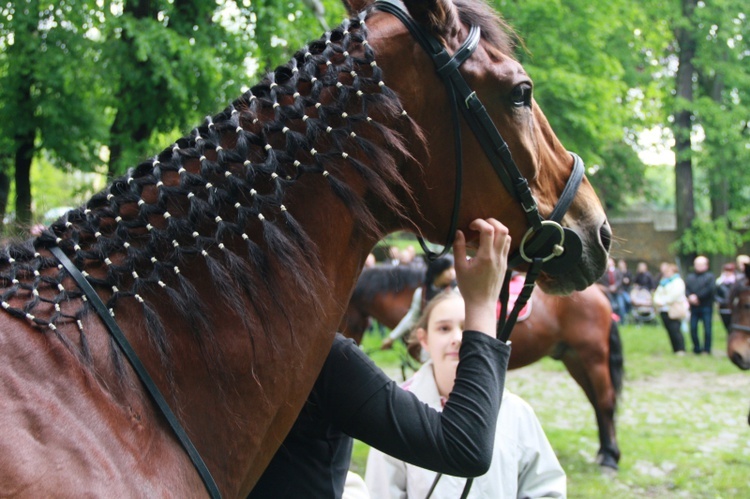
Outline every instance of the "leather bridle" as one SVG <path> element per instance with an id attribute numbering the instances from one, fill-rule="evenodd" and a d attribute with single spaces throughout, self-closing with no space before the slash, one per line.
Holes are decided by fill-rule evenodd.
<path id="1" fill-rule="evenodd" d="M 419 240 L 427 257 L 431 260 L 444 256 L 451 248 L 456 232 L 461 201 L 463 164 L 459 110 L 474 133 L 497 175 L 509 193 L 521 204 L 529 226 L 518 250 L 509 259 L 510 267 L 526 263 L 532 264 L 536 258 L 541 258 L 545 272 L 554 274 L 580 258 L 582 247 L 579 236 L 572 230 L 561 226 L 560 222 L 570 206 L 582 181 L 584 168 L 581 158 L 572 152 L 573 168 L 563 192 L 548 219 L 541 216 L 526 179 L 515 164 L 508 146 L 497 129 L 483 104 L 458 70 L 477 48 L 480 40 L 480 30 L 478 26 L 471 27 L 467 38 L 452 57 L 438 39 L 415 22 L 400 2 L 393 0 L 377 0 L 374 4 L 375 9 L 392 14 L 402 22 L 435 63 L 437 73 L 447 88 L 450 104 L 454 133 L 456 173 L 454 203 L 449 230 L 444 248 L 438 253 L 431 251 L 420 236 Z"/>
<path id="2" fill-rule="evenodd" d="M 508 145 L 502 137 L 486 109 L 459 71 L 459 67 L 470 57 L 479 45 L 481 28 L 471 25 L 467 38 L 451 57 L 439 40 L 414 21 L 401 3 L 396 0 L 377 0 L 372 8 L 394 15 L 401 21 L 434 62 L 437 74 L 446 86 L 449 99 L 453 125 L 456 172 L 454 202 L 449 231 L 443 249 L 437 253 L 430 250 L 421 235 L 418 240 L 428 259 L 433 260 L 445 255 L 451 248 L 455 237 L 461 203 L 463 172 L 460 111 L 483 149 L 497 175 L 506 189 L 520 204 L 525 214 L 529 228 L 521 240 L 518 250 L 509 257 L 508 270 L 500 297 L 502 307 L 497 326 L 497 338 L 507 342 L 520 311 L 531 296 L 535 282 L 542 271 L 551 274 L 560 273 L 582 257 L 582 241 L 572 229 L 562 227 L 560 223 L 576 195 L 584 174 L 583 162 L 577 154 L 570 153 L 573 158 L 572 172 L 549 218 L 545 219 L 541 216 L 526 179 L 519 170 L 513 159 Z M 513 311 L 508 315 L 510 269 L 524 263 L 528 264 L 524 287 L 515 304 Z M 469 477 L 461 497 L 466 498 L 473 482 Z M 430 497 L 442 474 L 438 473 L 426 497 Z"/>
<path id="3" fill-rule="evenodd" d="M 582 181 L 584 170 L 583 162 L 577 154 L 570 153 L 573 159 L 572 172 L 549 218 L 544 219 L 539 212 L 537 204 L 524 177 L 513 160 L 509 147 L 495 126 L 485 107 L 457 69 L 473 54 L 480 43 L 480 31 L 479 26 L 471 26 L 467 38 L 456 52 L 451 56 L 439 40 L 414 21 L 401 3 L 396 0 L 377 0 L 372 8 L 394 15 L 401 21 L 434 62 L 436 71 L 446 87 L 449 98 L 454 132 L 456 174 L 454 203 L 449 230 L 444 248 L 438 253 L 430 251 L 422 237 L 418 239 L 428 259 L 433 260 L 444 255 L 450 250 L 455 237 L 461 203 L 463 172 L 460 111 L 483 149 L 497 175 L 507 190 L 522 206 L 529 228 L 523 237 L 518 250 L 509 257 L 508 269 L 527 263 L 528 267 L 524 287 L 516 302 L 513 312 L 507 317 L 507 303 L 509 275 L 505 279 L 503 292 L 500 297 L 503 305 L 498 327 L 498 338 L 506 341 L 521 309 L 530 297 L 536 280 L 542 271 L 548 274 L 558 274 L 581 259 L 582 243 L 580 238 L 572 229 L 561 226 L 560 222 L 570 206 Z"/>

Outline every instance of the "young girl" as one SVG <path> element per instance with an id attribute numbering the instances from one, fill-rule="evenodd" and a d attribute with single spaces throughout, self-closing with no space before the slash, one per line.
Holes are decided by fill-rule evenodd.
<path id="1" fill-rule="evenodd" d="M 531 498 L 550 497 L 558 498 L 566 496 L 566 477 L 531 407 L 519 397 L 505 390 L 498 418 L 491 466 L 488 472 L 474 480 L 469 497 L 486 498 Z M 462 343 L 466 304 L 457 290 L 450 290 L 438 295 L 428 304 L 413 333 L 411 341 L 417 341 L 430 358 L 411 379 L 401 386 L 435 410 L 441 410 L 453 391 L 459 360 L 458 353 Z M 369 453 L 366 471 L 366 481 L 372 498 L 425 498 L 435 482 L 436 473 L 410 464 L 373 449 Z M 434 499 L 460 497 L 467 479 L 446 475 L 439 478 L 430 497 Z"/>
<path id="2" fill-rule="evenodd" d="M 250 495 L 251 498 L 342 498 L 350 460 L 353 437 L 408 462 L 444 473 L 466 476 L 482 475 L 490 466 L 493 456 L 492 448 L 510 349 L 509 345 L 495 338 L 495 307 L 506 269 L 510 240 L 507 228 L 495 219 L 476 219 L 468 227 L 475 234 L 476 255 L 467 260 L 467 242 L 463 232 L 458 230 L 453 248 L 456 259 L 456 279 L 465 299 L 465 327 L 454 389 L 454 395 L 440 412 L 425 405 L 413 394 L 401 389 L 351 341 L 338 334 L 308 400 L 293 427 Z"/>

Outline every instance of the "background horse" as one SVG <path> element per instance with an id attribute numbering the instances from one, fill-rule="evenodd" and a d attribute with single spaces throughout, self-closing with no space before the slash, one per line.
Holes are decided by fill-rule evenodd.
<path id="1" fill-rule="evenodd" d="M 411 229 L 438 243 L 449 232 L 456 174 L 448 96 L 431 59 L 394 15 L 372 10 L 349 20 L 306 47 L 219 113 L 58 220 L 34 240 L 8 247 L 0 254 L 0 346 L 0 481 L 3 495 L 46 496 L 205 496 L 203 480 L 91 307 L 91 303 L 51 252 L 56 246 L 71 259 L 104 302 L 182 424 L 225 496 L 246 497 L 297 417 L 325 359 L 361 268 L 372 247 L 388 232 Z M 565 187 L 574 163 L 531 97 L 531 82 L 512 55 L 512 40 L 495 14 L 481 2 L 405 1 L 418 24 L 454 53 L 468 36 L 470 24 L 481 27 L 482 40 L 460 70 L 504 136 L 544 215 L 550 214 Z M 495 217 L 509 227 L 516 249 L 529 224 L 522 207 L 507 190 L 471 132 L 463 126 L 465 201 L 458 206 L 457 227 L 465 232 L 472 219 Z M 539 284 L 559 293 L 587 287 L 603 272 L 611 235 L 605 214 L 590 184 L 584 180 L 562 222 L 583 240 L 583 257 L 560 276 L 543 275 Z"/>
<path id="2" fill-rule="evenodd" d="M 745 276 L 738 278 L 730 291 L 729 300 L 731 308 L 731 319 L 727 345 L 727 353 L 730 360 L 742 370 L 746 370 L 750 369 L 750 266 L 745 266 Z"/>
<path id="3" fill-rule="evenodd" d="M 746 370 L 750 369 L 750 265 L 745 265 L 745 276 L 737 280 L 730 291 L 729 300 L 731 308 L 731 316 L 730 329 L 727 341 L 727 353 L 730 360 L 742 370 Z M 748 423 L 750 426 L 750 412 L 748 415 Z"/>
<path id="4" fill-rule="evenodd" d="M 612 310 L 606 295 L 595 285 L 567 296 L 549 295 L 537 288 L 532 293 L 531 316 L 515 325 L 511 338 L 513 345 L 509 365 L 510 370 L 526 366 L 546 356 L 561 360 L 568 371 L 582 388 L 594 408 L 599 431 L 600 448 L 596 460 L 603 466 L 616 469 L 621 454 L 616 441 L 615 415 L 616 403 L 623 381 L 623 354 L 617 325 L 612 319 Z M 423 283 L 424 272 L 407 266 L 377 266 L 364 270 L 356 286 L 340 327 L 341 332 L 360 343 L 370 316 L 389 328 L 395 327 L 408 310 L 414 290 Z"/>

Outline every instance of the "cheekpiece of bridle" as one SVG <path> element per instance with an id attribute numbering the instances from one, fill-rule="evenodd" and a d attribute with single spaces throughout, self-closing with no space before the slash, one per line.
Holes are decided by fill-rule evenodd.
<path id="1" fill-rule="evenodd" d="M 481 28 L 471 25 L 467 38 L 453 55 L 449 54 L 439 40 L 414 21 L 401 3 L 396 0 L 377 0 L 374 4 L 375 9 L 394 15 L 401 21 L 434 62 L 437 74 L 446 86 L 449 99 L 453 126 L 456 173 L 454 203 L 449 230 L 444 248 L 438 253 L 431 251 L 422 238 L 418 239 L 428 259 L 433 260 L 447 254 L 453 243 L 457 227 L 461 202 L 463 167 L 460 112 L 474 133 L 497 175 L 509 193 L 522 205 L 529 227 L 516 252 L 509 257 L 509 269 L 500 298 L 504 305 L 498 324 L 498 338 L 506 341 L 521 309 L 529 299 L 536 279 L 542 271 L 548 274 L 559 274 L 581 259 L 582 249 L 581 239 L 573 230 L 561 226 L 560 222 L 570 206 L 582 181 L 584 170 L 583 162 L 578 155 L 571 153 L 573 160 L 572 172 L 549 218 L 545 219 L 541 216 L 526 179 L 515 164 L 508 146 L 497 129 L 486 109 L 459 71 L 460 65 L 470 57 L 479 45 Z M 528 265 L 524 287 L 511 314 L 507 316 L 508 285 L 510 274 L 510 269 L 524 263 Z"/>

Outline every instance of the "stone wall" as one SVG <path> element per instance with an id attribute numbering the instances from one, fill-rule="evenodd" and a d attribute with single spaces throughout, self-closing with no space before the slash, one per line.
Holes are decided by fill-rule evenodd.
<path id="1" fill-rule="evenodd" d="M 654 211 L 634 212 L 625 217 L 611 217 L 610 222 L 613 232 L 612 256 L 616 259 L 625 259 L 630 270 L 634 272 L 636 264 L 640 261 L 645 261 L 653 275 L 657 273 L 661 262 L 676 262 L 675 254 L 669 248 L 677 238 L 676 223 L 673 213 Z M 711 259 L 711 270 L 718 274 L 723 263 L 733 261 L 732 257 L 719 256 Z M 745 254 L 750 254 L 750 243 L 746 243 L 741 251 Z"/>

